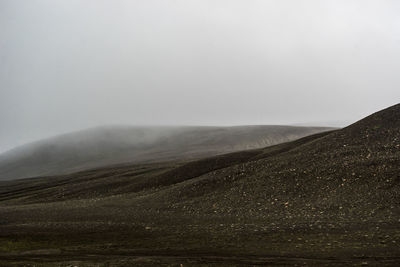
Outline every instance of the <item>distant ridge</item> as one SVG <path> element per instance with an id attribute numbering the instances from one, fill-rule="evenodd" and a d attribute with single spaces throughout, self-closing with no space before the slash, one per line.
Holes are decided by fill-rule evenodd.
<path id="1" fill-rule="evenodd" d="M 116 127 L 100 127 L 62 135 L 22 146 L 0 155 L 0 180 L 8 180 L 20 178 L 49 175 L 62 174 L 115 164 L 179 160 L 186 160 L 236 151 L 263 147 L 293 140 L 307 135 L 331 129 L 326 127 L 263 126 L 208 127 L 189 126 L 185 127 L 141 127 L 120 126 Z"/>

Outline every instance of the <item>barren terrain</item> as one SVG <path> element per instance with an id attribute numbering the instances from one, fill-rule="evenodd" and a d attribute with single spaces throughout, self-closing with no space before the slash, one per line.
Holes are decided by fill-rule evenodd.
<path id="1" fill-rule="evenodd" d="M 278 265 L 362 265 L 399 266 L 400 259 L 400 104 L 372 115 L 343 129 L 320 133 L 282 144 L 188 161 L 155 162 L 111 167 L 56 176 L 0 182 L 0 265 L 8 266 L 30 264 L 37 266 L 125 266 L 129 265 L 144 266 L 215 266 Z"/>

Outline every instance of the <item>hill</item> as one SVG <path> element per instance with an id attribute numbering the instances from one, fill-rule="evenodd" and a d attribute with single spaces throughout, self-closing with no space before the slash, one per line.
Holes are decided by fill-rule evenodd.
<path id="1" fill-rule="evenodd" d="M 191 266 L 218 265 L 228 266 L 259 265 L 282 265 L 305 264 L 332 266 L 345 265 L 366 265 L 397 266 L 400 261 L 400 167 L 400 105 L 396 105 L 372 115 L 343 129 L 315 134 L 294 141 L 263 148 L 225 154 L 188 162 L 182 161 L 142 164 L 85 171 L 68 175 L 11 181 L 0 183 L 0 254 L 7 264 L 46 261 L 50 264 L 75 262 L 88 264 L 105 263 L 112 266 L 137 265 L 145 266 L 182 264 Z"/>
<path id="2" fill-rule="evenodd" d="M 315 127 L 267 126 L 206 127 L 140 127 L 116 126 L 114 127 L 100 127 L 62 135 L 22 146 L 0 155 L 0 180 L 9 180 L 29 177 L 70 173 L 87 169 L 96 168 L 114 164 L 156 162 L 176 160 L 187 160 L 242 150 L 263 147 L 293 140 L 314 133 L 329 130 L 329 128 Z"/>

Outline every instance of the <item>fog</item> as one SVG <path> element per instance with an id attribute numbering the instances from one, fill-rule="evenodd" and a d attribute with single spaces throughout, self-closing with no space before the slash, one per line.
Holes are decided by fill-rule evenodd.
<path id="1" fill-rule="evenodd" d="M 400 2 L 379 0 L 293 1 L 217 0 L 148 0 L 142 1 L 58 0 L 0 0 L 0 152 L 31 141 L 62 133 L 102 125 L 223 125 L 290 124 L 343 126 L 378 110 L 400 102 Z"/>

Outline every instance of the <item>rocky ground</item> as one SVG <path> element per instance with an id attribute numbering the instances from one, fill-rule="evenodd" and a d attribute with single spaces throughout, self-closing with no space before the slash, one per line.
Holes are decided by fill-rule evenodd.
<path id="1" fill-rule="evenodd" d="M 178 161 L 99 169 L 61 176 L 20 180 L 0 183 L 0 265 L 71 266 L 152 266 L 156 265 L 175 266 L 321 265 L 331 266 L 346 265 L 399 266 L 400 259 L 400 104 L 372 115 L 344 129 L 312 135 L 295 141 L 261 149 L 239 152 L 188 162 Z"/>

